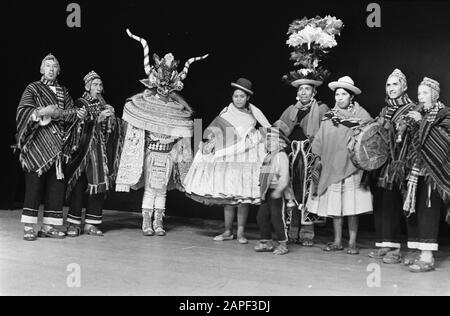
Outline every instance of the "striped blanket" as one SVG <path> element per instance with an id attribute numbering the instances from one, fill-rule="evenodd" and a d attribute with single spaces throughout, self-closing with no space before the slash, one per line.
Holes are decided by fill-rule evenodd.
<path id="1" fill-rule="evenodd" d="M 58 95 L 51 90 L 48 85 L 40 81 L 36 81 L 28 85 L 22 95 L 16 114 L 17 133 L 16 137 L 17 143 L 16 147 L 20 151 L 19 160 L 24 170 L 28 172 L 34 171 L 40 175 L 50 169 L 55 162 L 60 163 L 63 159 L 67 160 L 69 156 L 68 149 L 64 146 L 67 139 L 75 124 L 76 118 L 76 114 L 65 117 L 64 120 L 54 120 L 49 124 L 45 126 L 40 126 L 34 118 L 34 112 L 39 108 L 54 104 L 63 109 L 68 109 L 73 108 L 73 101 L 69 95 L 68 90 L 64 87 L 57 85 Z"/>

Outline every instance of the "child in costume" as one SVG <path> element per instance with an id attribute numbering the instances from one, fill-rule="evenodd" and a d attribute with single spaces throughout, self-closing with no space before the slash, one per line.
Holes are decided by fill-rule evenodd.
<path id="1" fill-rule="evenodd" d="M 261 234 L 261 240 L 254 249 L 258 252 L 269 252 L 273 250 L 274 254 L 281 255 L 288 253 L 287 243 L 288 241 L 286 220 L 284 215 L 283 204 L 283 194 L 289 185 L 289 159 L 284 149 L 288 146 L 289 140 L 282 138 L 277 128 L 271 128 L 267 135 L 267 145 L 268 153 L 265 159 L 260 176 L 261 194 L 262 201 L 258 212 L 257 219 Z M 272 234 L 271 227 L 274 228 L 279 245 L 274 249 L 272 241 Z"/>

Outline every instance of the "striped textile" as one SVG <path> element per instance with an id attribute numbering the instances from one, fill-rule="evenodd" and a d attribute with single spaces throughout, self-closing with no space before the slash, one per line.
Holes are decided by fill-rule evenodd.
<path id="1" fill-rule="evenodd" d="M 333 110 L 326 113 L 325 114 L 322 120 L 323 121 L 327 120 L 331 120 L 334 126 L 336 126 L 340 124 L 350 128 L 358 126 L 361 124 L 361 120 L 356 118 L 351 117 L 347 118 L 345 117 L 341 117 L 337 111 Z"/>
<path id="2" fill-rule="evenodd" d="M 450 108 L 444 106 L 442 103 L 438 102 L 432 110 L 427 114 L 421 122 L 419 128 L 415 130 L 417 134 L 412 139 L 408 160 L 409 158 L 419 170 L 424 170 L 426 180 L 431 187 L 436 190 L 445 203 L 450 203 Z M 404 207 L 405 211 L 414 212 L 414 206 L 411 202 L 414 202 L 414 191 L 408 191 Z M 408 182 L 415 182 L 415 176 L 412 172 Z"/>
<path id="3" fill-rule="evenodd" d="M 72 135 L 70 142 L 74 152 L 71 157 L 66 173 L 69 177 L 67 184 L 66 196 L 69 196 L 76 184 L 80 176 L 85 172 L 88 180 L 88 192 L 90 195 L 102 193 L 107 191 L 111 185 L 110 181 L 114 172 L 114 161 L 116 157 L 116 150 L 112 150 L 108 147 L 117 147 L 117 143 L 121 141 L 121 128 L 120 119 L 113 118 L 115 124 L 111 124 L 111 129 L 106 128 L 108 123 L 108 119 L 100 123 L 97 122 L 97 116 L 101 109 L 95 109 L 103 107 L 98 100 L 92 98 L 86 93 L 74 103 L 77 108 L 84 107 L 88 109 L 89 117 L 82 128 Z"/>
<path id="4" fill-rule="evenodd" d="M 71 122 L 76 120 L 76 114 L 64 118 L 64 120 L 54 120 L 45 126 L 39 126 L 34 114 L 38 108 L 54 104 L 58 105 L 62 109 L 68 109 L 73 108 L 73 102 L 66 88 L 58 85 L 57 86 L 57 95 L 42 81 L 38 81 L 32 83 L 27 86 L 22 96 L 16 113 L 17 135 L 17 147 L 20 151 L 19 159 L 24 170 L 27 171 L 35 171 L 40 175 L 49 170 L 55 161 L 61 162 L 61 158 L 68 159 L 68 154 L 65 150 L 64 145 L 73 125 Z"/>
<path id="5" fill-rule="evenodd" d="M 404 110 L 406 105 L 414 104 L 414 103 L 409 97 L 406 93 L 400 97 L 395 99 L 387 98 L 385 100 L 388 105 L 381 111 L 382 115 L 385 119 L 390 120 L 397 121 L 395 120 L 404 113 L 404 111 L 400 111 L 398 112 L 396 111 L 400 108 Z"/>
<path id="6" fill-rule="evenodd" d="M 394 183 L 402 190 L 405 186 L 405 178 L 407 173 L 406 164 L 406 155 L 409 142 L 408 130 L 401 142 L 397 142 L 397 135 L 396 124 L 410 111 L 414 110 L 417 106 L 406 94 L 401 97 L 396 99 L 386 99 L 387 106 L 384 107 L 380 113 L 380 117 L 381 117 L 388 121 L 383 126 L 388 130 L 390 146 L 390 155 L 388 158 L 386 163 L 380 168 L 377 182 L 377 186 L 383 188 L 391 190 L 394 184 Z"/>

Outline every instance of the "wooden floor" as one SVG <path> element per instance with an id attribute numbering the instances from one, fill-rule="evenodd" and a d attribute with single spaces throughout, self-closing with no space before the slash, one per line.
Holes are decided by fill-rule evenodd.
<path id="1" fill-rule="evenodd" d="M 305 295 L 450 295 L 450 242 L 445 240 L 437 256 L 437 268 L 434 272 L 418 274 L 409 273 L 403 265 L 387 265 L 366 256 L 372 247 L 373 235 L 361 232 L 360 239 L 361 255 L 351 256 L 344 253 L 326 253 L 321 250 L 322 245 L 331 239 L 333 233 L 324 229 L 318 231 L 317 244 L 312 249 L 291 244 L 289 255 L 276 256 L 271 253 L 257 253 L 253 251 L 258 237 L 257 226 L 249 225 L 250 244 L 241 246 L 236 240 L 224 242 L 214 242 L 211 238 L 222 230 L 222 221 L 175 218 L 167 217 L 166 224 L 168 232 L 167 237 L 143 237 L 140 230 L 141 221 L 140 214 L 127 212 L 105 211 L 104 226 L 105 234 L 103 238 L 84 236 L 62 240 L 42 239 L 32 242 L 23 241 L 20 221 L 20 211 L 0 211 L 0 295 L 151 295 L 226 296 L 230 295 L 273 296 L 286 295 L 290 296 Z M 79 279 L 72 278 L 76 272 L 73 267 L 80 267 Z M 79 287 L 73 287 L 75 280 L 80 280 Z"/>

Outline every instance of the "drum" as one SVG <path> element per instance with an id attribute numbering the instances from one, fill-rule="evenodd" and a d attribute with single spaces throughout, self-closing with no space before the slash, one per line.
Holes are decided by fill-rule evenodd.
<path id="1" fill-rule="evenodd" d="M 348 148 L 352 163 L 357 167 L 363 170 L 369 171 L 377 169 L 384 165 L 388 158 L 390 150 L 389 141 L 389 136 L 388 131 L 375 121 L 370 121 L 354 128 L 353 127 L 354 135 L 349 139 Z"/>

